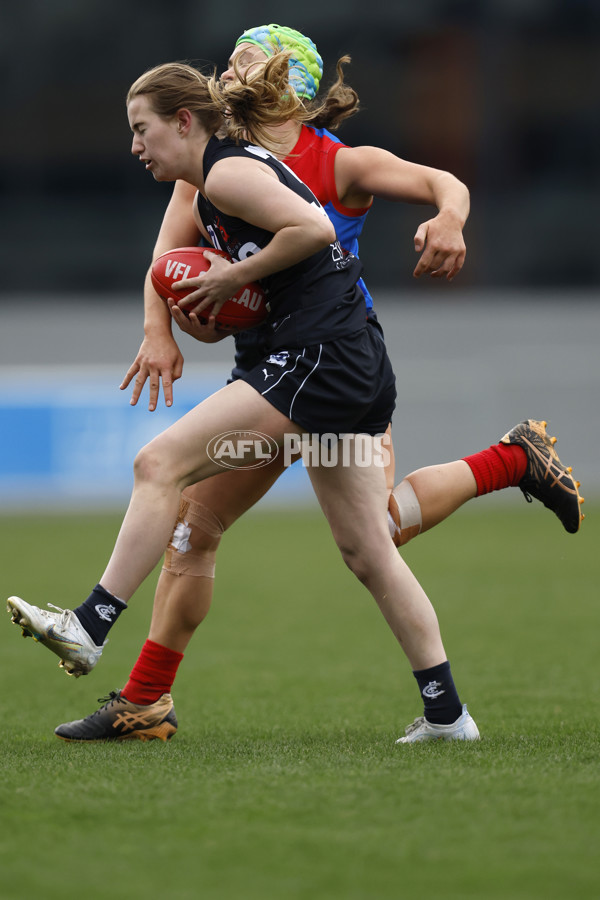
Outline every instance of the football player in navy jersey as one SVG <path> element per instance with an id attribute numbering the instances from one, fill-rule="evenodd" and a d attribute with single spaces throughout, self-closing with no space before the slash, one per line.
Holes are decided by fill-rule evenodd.
<path id="1" fill-rule="evenodd" d="M 255 145 L 269 146 L 268 126 L 302 114 L 302 101 L 288 86 L 288 53 L 275 53 L 258 73 L 225 85 L 182 63 L 164 64 L 144 74 L 131 86 L 126 102 L 133 138 L 132 151 L 157 181 L 184 181 L 196 187 L 195 221 L 206 239 L 218 222 L 223 226 L 234 263 L 213 255 L 210 268 L 179 304 L 197 315 L 209 306 L 214 314 L 239 286 L 258 280 L 267 288 L 270 307 L 264 356 L 256 365 L 193 409 L 140 450 L 135 459 L 133 493 L 107 568 L 75 616 L 98 650 L 104 641 L 95 626 L 109 618 L 111 625 L 162 556 L 176 521 L 184 489 L 221 471 L 208 449 L 212 439 L 225 433 L 262 433 L 281 447 L 303 436 L 336 436 L 341 443 L 350 437 L 350 450 L 322 466 L 314 459 L 307 467 L 313 488 L 346 564 L 372 594 L 409 661 L 430 708 L 427 727 L 439 736 L 473 741 L 479 737 L 477 726 L 457 695 L 433 606 L 391 541 L 386 520 L 388 497 L 380 440 L 392 418 L 396 396 L 394 375 L 381 336 L 367 324 L 365 298 L 358 284 L 362 267 L 354 255 L 341 253 L 334 226 L 310 190 L 281 162 Z M 138 718 L 138 705 L 117 693 L 95 717 L 57 727 L 56 734 L 66 740 L 94 740 L 130 736 L 130 716 L 123 717 L 124 704 Z M 171 737 L 177 726 L 171 695 L 166 691 L 154 705 L 149 721 L 146 708 L 138 737 Z M 225 112 L 229 138 L 216 138 Z M 243 454 L 230 460 L 240 468 L 249 461 Z M 254 245 L 258 252 L 243 255 L 239 248 Z M 277 376 L 265 386 L 263 369 Z M 106 733 L 99 735 L 95 724 L 101 722 Z"/>
<path id="2" fill-rule="evenodd" d="M 338 79 L 308 122 L 296 117 L 271 127 L 276 152 L 311 187 L 332 220 L 345 248 L 357 251 L 359 235 L 374 195 L 438 206 L 439 213 L 418 227 L 414 247 L 422 253 L 414 274 L 453 277 L 465 261 L 462 228 L 468 212 L 468 191 L 450 174 L 409 163 L 377 148 L 349 148 L 329 131 L 358 108 L 357 95 L 343 83 L 342 62 L 338 63 Z M 150 634 L 122 695 L 137 705 L 151 707 L 170 689 L 179 661 L 193 631 L 208 611 L 212 596 L 215 554 L 223 531 L 266 492 L 282 471 L 282 458 L 266 468 L 238 471 L 207 479 L 185 490 L 176 529 L 168 548 L 157 591 Z M 548 459 L 551 452 L 543 427 L 528 422 L 511 438 L 472 457 L 418 471 L 404 479 L 391 496 L 390 527 L 397 545 L 436 524 L 473 496 L 521 482 L 529 466 L 524 439 L 534 438 Z M 230 83 L 283 47 L 291 50 L 290 69 L 292 86 L 310 108 L 321 76 L 321 60 L 312 42 L 298 32 L 278 26 L 263 26 L 246 31 L 239 39 L 222 81 Z M 123 386 L 137 375 L 132 402 L 136 402 L 146 378 L 150 379 L 150 408 L 155 408 L 161 379 L 167 403 L 172 401 L 172 381 L 181 375 L 182 358 L 171 334 L 170 320 L 148 282 L 146 286 L 146 338 Z M 196 187 L 178 180 L 155 250 L 155 256 L 172 247 L 199 242 L 199 231 L 191 213 Z M 236 366 L 232 377 L 239 378 L 262 358 L 267 332 L 260 328 L 236 336 Z M 175 306 L 170 313 L 180 327 L 204 342 L 222 338 L 212 323 L 204 327 L 193 313 L 189 319 Z M 568 506 L 572 526 L 577 495 L 569 495 L 572 479 L 561 472 L 564 484 L 560 513 L 563 524 Z M 90 671 L 102 651 L 101 641 L 87 664 L 80 660 L 75 675 Z M 371 326 L 377 328 L 369 293 L 361 280 Z M 412 740 L 430 736 L 427 723 L 412 732 Z M 36 609 L 19 600 L 19 616 L 24 619 Z M 388 470 L 388 489 L 393 486 L 393 458 Z M 64 645 L 54 650 L 64 657 Z M 74 660 L 65 660 L 67 670 Z M 185 541 L 177 538 L 184 531 Z"/>

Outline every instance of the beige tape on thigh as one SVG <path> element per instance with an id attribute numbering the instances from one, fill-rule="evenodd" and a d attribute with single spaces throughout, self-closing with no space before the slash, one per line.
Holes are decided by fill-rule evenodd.
<path id="1" fill-rule="evenodd" d="M 207 507 L 193 500 L 182 497 L 178 517 L 171 540 L 166 551 L 163 569 L 172 574 L 215 578 L 215 560 L 218 543 L 225 529 L 216 515 Z M 210 540 L 211 547 L 203 547 L 207 536 Z"/>
<path id="2" fill-rule="evenodd" d="M 420 504 L 415 492 L 409 481 L 405 479 L 391 492 L 388 509 L 388 514 L 391 536 L 396 546 L 402 546 L 420 533 L 422 526 L 422 517 Z"/>

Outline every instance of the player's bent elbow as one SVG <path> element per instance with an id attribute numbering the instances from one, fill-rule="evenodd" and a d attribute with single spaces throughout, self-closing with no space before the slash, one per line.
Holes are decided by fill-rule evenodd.
<path id="1" fill-rule="evenodd" d="M 328 217 L 319 215 L 318 219 L 314 219 L 311 223 L 310 228 L 310 238 L 314 242 L 316 250 L 322 249 L 337 240 L 335 229 Z"/>
<path id="2" fill-rule="evenodd" d="M 331 222 L 328 220 L 324 222 L 324 236 L 323 234 L 324 242 L 324 247 L 334 242 L 338 239 L 334 228 Z"/>

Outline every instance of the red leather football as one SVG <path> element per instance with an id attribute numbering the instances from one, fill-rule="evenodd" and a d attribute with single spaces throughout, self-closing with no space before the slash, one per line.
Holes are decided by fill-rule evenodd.
<path id="1" fill-rule="evenodd" d="M 196 277 L 210 268 L 210 260 L 205 258 L 204 253 L 208 251 L 230 260 L 230 256 L 226 252 L 216 249 L 196 246 L 173 249 L 159 256 L 154 262 L 151 269 L 151 278 L 154 289 L 165 301 L 169 298 L 179 301 L 194 290 L 173 291 L 171 285 L 179 280 Z M 216 317 L 216 327 L 222 330 L 238 331 L 254 327 L 264 320 L 268 312 L 264 292 L 258 283 L 251 283 L 242 287 L 231 297 L 227 299 Z M 201 314 L 200 321 L 207 322 Z"/>

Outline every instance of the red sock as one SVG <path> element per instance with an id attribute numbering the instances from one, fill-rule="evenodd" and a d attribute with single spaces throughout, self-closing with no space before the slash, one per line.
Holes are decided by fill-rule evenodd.
<path id="1" fill-rule="evenodd" d="M 463 458 L 471 468 L 477 484 L 477 497 L 485 494 L 512 486 L 517 486 L 524 476 L 527 468 L 527 456 L 524 449 L 518 445 L 498 443 L 481 452 Z"/>
<path id="2" fill-rule="evenodd" d="M 128 681 L 121 693 L 129 701 L 136 704 L 149 705 L 155 702 L 165 693 L 169 693 L 175 678 L 179 664 L 183 658 L 183 654 L 147 639 L 133 668 Z"/>

